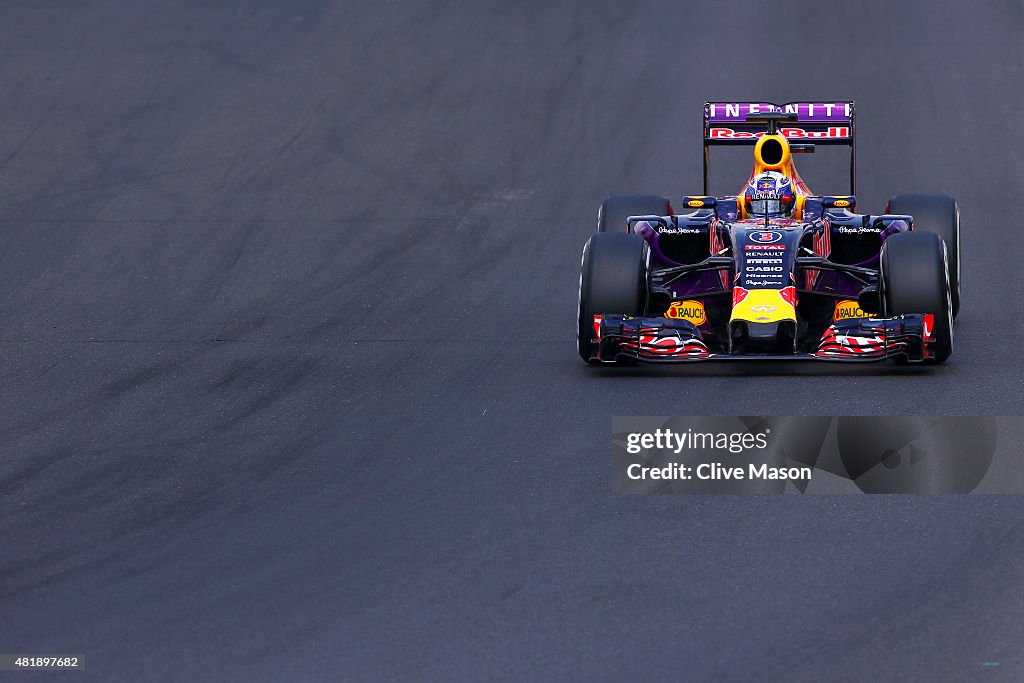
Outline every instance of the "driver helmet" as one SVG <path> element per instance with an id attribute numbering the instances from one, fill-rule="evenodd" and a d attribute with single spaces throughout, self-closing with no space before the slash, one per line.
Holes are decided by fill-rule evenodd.
<path id="1" fill-rule="evenodd" d="M 783 174 L 775 171 L 767 171 L 753 177 L 748 184 L 744 198 L 746 211 L 749 216 L 762 216 L 767 214 L 772 217 L 791 217 L 795 201 L 791 179 Z"/>

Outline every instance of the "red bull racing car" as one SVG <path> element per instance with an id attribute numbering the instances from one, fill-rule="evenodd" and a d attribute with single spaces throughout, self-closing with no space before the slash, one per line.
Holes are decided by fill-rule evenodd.
<path id="1" fill-rule="evenodd" d="M 853 101 L 788 103 L 706 102 L 704 113 L 704 194 L 683 197 L 681 214 L 663 196 L 625 195 L 606 197 L 598 214 L 598 231 L 584 246 L 579 291 L 577 348 L 582 359 L 592 364 L 645 362 L 672 363 L 710 360 L 789 359 L 862 362 L 888 359 L 912 363 L 943 363 L 953 350 L 953 321 L 960 305 L 959 210 L 954 198 L 943 195 L 915 194 L 893 196 L 881 215 L 856 213 L 855 107 Z M 814 195 L 796 170 L 793 154 L 813 152 L 815 145 L 844 145 L 850 148 L 850 193 L 843 195 Z M 739 195 L 711 196 L 708 192 L 709 151 L 716 145 L 753 145 L 754 168 Z"/>

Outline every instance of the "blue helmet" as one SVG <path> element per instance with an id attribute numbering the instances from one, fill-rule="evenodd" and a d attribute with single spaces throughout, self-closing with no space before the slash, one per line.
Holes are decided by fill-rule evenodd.
<path id="1" fill-rule="evenodd" d="M 747 216 L 763 216 L 767 213 L 770 217 L 791 217 L 795 201 L 791 179 L 777 171 L 767 171 L 752 178 L 746 189 L 744 199 Z"/>

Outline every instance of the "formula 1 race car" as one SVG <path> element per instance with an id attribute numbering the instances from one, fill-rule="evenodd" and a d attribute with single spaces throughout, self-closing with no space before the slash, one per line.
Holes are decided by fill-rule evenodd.
<path id="1" fill-rule="evenodd" d="M 908 194 L 891 197 L 882 215 L 856 214 L 855 110 L 853 101 L 788 103 L 706 102 L 704 114 L 704 194 L 682 197 L 684 213 L 676 214 L 667 198 L 649 195 L 622 195 L 605 198 L 598 215 L 598 231 L 584 246 L 579 291 L 577 338 L 579 355 L 590 364 L 748 359 L 849 361 L 944 362 L 953 350 L 953 324 L 960 302 L 959 210 L 955 199 L 946 195 Z M 850 147 L 850 194 L 814 195 L 795 169 L 793 154 L 813 152 L 815 145 L 845 145 Z M 737 196 L 711 196 L 708 192 L 709 150 L 714 145 L 753 145 L 754 169 Z"/>

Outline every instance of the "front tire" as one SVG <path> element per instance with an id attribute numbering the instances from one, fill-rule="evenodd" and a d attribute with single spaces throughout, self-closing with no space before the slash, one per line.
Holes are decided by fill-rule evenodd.
<path id="1" fill-rule="evenodd" d="M 597 352 L 597 345 L 593 341 L 595 334 L 593 322 L 595 315 L 620 314 L 635 316 L 643 316 L 648 290 L 647 266 L 648 256 L 647 245 L 640 236 L 626 233 L 597 233 L 590 238 L 584 248 L 581 268 L 578 303 L 577 344 L 579 355 L 586 362 L 596 364 L 600 362 L 592 358 Z"/>
<path id="2" fill-rule="evenodd" d="M 603 201 L 598 213 L 598 232 L 627 232 L 628 228 L 626 220 L 629 216 L 652 215 L 663 216 L 672 215 L 672 208 L 669 200 L 664 197 L 655 195 L 613 195 L 608 197 Z"/>
<path id="3" fill-rule="evenodd" d="M 913 217 L 913 229 L 937 233 L 946 244 L 947 259 L 952 305 L 952 314 L 954 318 L 958 315 L 960 304 L 960 232 L 959 209 L 954 198 L 946 195 L 926 194 L 900 194 L 889 199 L 885 213 L 909 215 Z"/>
<path id="4" fill-rule="evenodd" d="M 944 363 L 952 353 L 953 337 L 951 294 L 948 279 L 947 248 L 940 236 L 931 232 L 908 232 L 891 235 L 882 246 L 879 284 L 884 315 L 891 317 L 903 314 L 931 314 L 935 320 L 933 330 L 935 359 L 937 363 Z"/>

